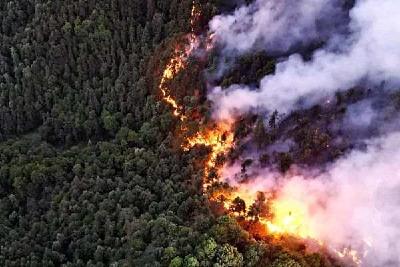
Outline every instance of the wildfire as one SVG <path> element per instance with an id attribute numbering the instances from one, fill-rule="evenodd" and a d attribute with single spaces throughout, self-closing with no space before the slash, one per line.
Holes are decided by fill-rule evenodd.
<path id="1" fill-rule="evenodd" d="M 205 176 L 208 177 L 211 170 L 215 168 L 217 164 L 217 160 L 219 155 L 224 154 L 231 149 L 233 145 L 234 137 L 231 127 L 232 127 L 230 122 L 220 122 L 215 128 L 206 130 L 207 131 L 197 133 L 194 137 L 188 139 L 187 144 L 183 146 L 184 150 L 188 150 L 198 145 L 203 145 L 211 149 L 210 155 L 206 163 L 205 170 Z M 208 187 L 209 183 L 204 182 L 204 188 Z"/>
<path id="2" fill-rule="evenodd" d="M 346 247 L 341 250 L 327 246 L 323 240 L 319 240 L 318 234 L 314 231 L 313 223 L 309 220 L 307 207 L 302 202 L 290 199 L 274 199 L 271 204 L 271 212 L 273 216 L 271 220 L 262 218 L 260 222 L 266 226 L 270 234 L 277 237 L 281 235 L 290 235 L 304 239 L 311 239 L 317 241 L 321 247 L 327 247 L 330 251 L 341 259 L 349 261 L 359 267 L 362 263 L 362 257 L 358 251 L 349 247 Z"/>
<path id="3" fill-rule="evenodd" d="M 194 2 L 193 3 L 190 22 L 191 24 L 191 33 L 187 37 L 188 45 L 183 49 L 176 48 L 172 57 L 167 64 L 163 72 L 159 86 L 164 101 L 170 105 L 173 109 L 173 114 L 177 117 L 182 121 L 188 118 L 184 114 L 184 107 L 178 104 L 178 102 L 173 98 L 171 94 L 171 90 L 169 87 L 169 82 L 173 80 L 180 72 L 186 68 L 187 64 L 187 60 L 193 52 L 199 45 L 199 39 L 196 35 L 194 31 L 194 26 L 200 15 L 200 11 Z"/>
<path id="4" fill-rule="evenodd" d="M 297 200 L 277 197 L 271 192 L 263 193 L 264 198 L 260 200 L 260 194 L 248 190 L 244 187 L 239 186 L 228 191 L 220 190 L 213 192 L 207 192 L 211 200 L 222 202 L 227 211 L 230 211 L 250 221 L 257 217 L 257 221 L 266 227 L 268 234 L 276 238 L 287 235 L 298 237 L 304 239 L 311 239 L 315 240 L 323 247 L 325 242 L 318 240 L 317 233 L 313 232 L 312 222 L 310 221 L 308 208 L 305 203 Z M 196 146 L 205 146 L 210 149 L 210 153 L 205 163 L 203 187 L 205 191 L 209 189 L 211 184 L 209 180 L 211 172 L 215 170 L 215 174 L 218 178 L 222 172 L 222 168 L 218 161 L 220 155 L 226 155 L 234 145 L 233 121 L 220 121 L 215 125 L 204 129 L 200 131 L 193 136 L 188 138 L 182 148 L 187 151 Z M 172 107 L 174 115 L 182 121 L 188 120 L 185 114 L 185 108 L 176 101 L 171 94 L 170 82 L 176 78 L 179 73 L 187 67 L 187 61 L 190 56 L 200 45 L 200 39 L 195 33 L 195 26 L 201 15 L 200 11 L 194 2 L 193 3 L 190 22 L 191 26 L 191 33 L 186 36 L 188 43 L 184 48 L 176 48 L 171 58 L 168 62 L 163 72 L 159 86 L 164 101 Z M 341 250 L 329 248 L 338 258 L 349 259 L 357 265 L 361 265 L 361 258 L 358 252 L 349 248 L 345 248 Z M 206 38 L 205 48 L 207 52 L 214 46 L 214 36 L 211 35 Z M 257 207 L 260 216 L 250 212 L 246 204 L 253 205 L 258 202 L 263 207 Z M 241 208 L 232 208 L 235 199 L 240 199 L 247 203 Z"/>
<path id="5" fill-rule="evenodd" d="M 163 72 L 159 86 L 164 101 L 172 107 L 174 116 L 178 117 L 181 121 L 185 121 L 187 117 L 184 113 L 184 107 L 178 104 L 171 94 L 171 90 L 169 87 L 169 82 L 173 80 L 179 73 L 187 67 L 187 61 L 190 56 L 200 45 L 200 39 L 195 33 L 195 26 L 201 15 L 200 10 L 193 0 L 190 23 L 191 25 L 191 33 L 187 36 L 188 44 L 183 50 L 176 48 L 174 54 L 166 66 Z M 233 135 L 230 122 L 224 122 L 211 129 L 207 129 L 196 134 L 194 137 L 188 138 L 187 143 L 183 148 L 187 150 L 198 145 L 203 145 L 211 148 L 211 152 L 205 168 L 205 176 L 208 177 L 210 172 L 216 165 L 218 156 L 228 151 L 233 146 Z M 211 48 L 207 38 L 207 51 Z M 203 186 L 207 187 L 206 181 Z"/>
<path id="6" fill-rule="evenodd" d="M 187 60 L 194 50 L 199 47 L 200 42 L 199 38 L 195 33 L 195 26 L 201 15 L 201 13 L 197 5 L 193 2 L 190 21 L 191 27 L 191 33 L 187 36 L 188 44 L 183 50 L 175 49 L 174 54 L 164 69 L 159 86 L 164 101 L 172 107 L 174 116 L 178 117 L 181 121 L 185 121 L 187 117 L 184 113 L 184 107 L 178 104 L 178 102 L 172 97 L 169 82 L 173 80 L 179 73 L 187 67 Z M 223 123 L 220 123 L 212 129 L 206 129 L 205 131 L 197 133 L 194 137 L 189 138 L 186 145 L 182 147 L 187 150 L 197 145 L 203 145 L 211 148 L 211 153 L 206 165 L 205 174 L 207 177 L 209 174 L 211 169 L 215 167 L 218 156 L 219 155 L 229 150 L 233 144 L 233 135 L 231 131 L 231 125 L 228 121 Z"/>
<path id="7" fill-rule="evenodd" d="M 168 86 L 168 82 L 174 79 L 179 72 L 185 68 L 185 55 L 178 55 L 170 60 L 163 72 L 160 84 L 159 83 L 159 88 L 163 96 L 163 100 L 167 103 L 171 105 L 174 111 L 173 114 L 177 117 L 179 117 L 181 121 L 185 121 L 186 117 L 183 113 L 185 109 L 177 103 L 170 94 L 170 90 Z"/>
<path id="8" fill-rule="evenodd" d="M 358 266 L 360 266 L 362 263 L 362 259 L 358 252 L 358 251 L 349 248 L 345 248 L 341 251 L 335 250 L 334 251 L 339 258 L 344 259 L 349 259 L 353 262 Z"/>
<path id="9" fill-rule="evenodd" d="M 248 205 L 261 201 L 266 208 L 268 214 L 262 214 L 258 217 L 258 221 L 267 227 L 269 234 L 278 237 L 282 235 L 293 235 L 305 239 L 309 238 L 313 239 L 317 239 L 317 235 L 312 229 L 312 224 L 310 220 L 307 206 L 301 202 L 293 199 L 281 198 L 274 196 L 274 193 L 269 192 L 265 193 L 258 192 L 253 194 L 239 185 L 233 192 L 217 192 L 212 195 L 212 200 L 217 200 L 222 198 L 225 208 L 229 209 L 232 205 L 234 199 L 239 198 L 245 202 Z M 246 210 L 244 211 L 245 217 L 251 220 L 253 216 L 249 209 L 251 207 L 246 205 Z M 262 194 L 261 200 L 260 198 L 260 194 Z"/>
<path id="10" fill-rule="evenodd" d="M 284 236 L 291 236 L 306 240 L 313 240 L 322 248 L 327 249 L 333 255 L 342 260 L 347 261 L 350 265 L 361 266 L 363 257 L 367 254 L 365 247 L 372 247 L 371 241 L 364 241 L 366 246 L 357 250 L 350 247 L 338 248 L 331 247 L 322 240 L 314 229 L 314 223 L 310 217 L 309 208 L 304 202 L 288 197 L 279 196 L 279 193 L 266 192 L 262 193 L 261 204 L 258 203 L 258 210 L 261 211 L 258 215 L 256 221 L 265 226 L 267 234 L 278 240 Z M 222 202 L 226 210 L 235 215 L 250 221 L 254 221 L 254 214 L 251 213 L 251 205 L 260 201 L 260 192 L 254 193 L 243 185 L 226 191 L 222 190 L 210 193 L 210 199 Z M 235 200 L 238 198 L 245 202 L 244 209 L 239 212 L 237 208 L 233 208 Z M 360 251 L 366 251 L 362 255 Z"/>
<path id="11" fill-rule="evenodd" d="M 303 238 L 311 238 L 315 237 L 315 233 L 312 230 L 311 223 L 307 219 L 307 208 L 300 202 L 292 200 L 275 200 L 271 205 L 271 212 L 273 215 L 273 220 L 261 220 L 267 227 L 270 233 L 274 235 L 288 234 L 296 236 Z"/>
<path id="12" fill-rule="evenodd" d="M 201 13 L 198 7 L 195 2 L 196 1 L 193 1 L 191 13 L 191 17 L 190 21 L 192 34 L 194 34 L 195 28 L 195 26 L 201 15 Z"/>

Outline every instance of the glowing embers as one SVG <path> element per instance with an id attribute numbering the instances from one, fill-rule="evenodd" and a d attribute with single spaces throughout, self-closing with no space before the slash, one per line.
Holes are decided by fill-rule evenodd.
<path id="1" fill-rule="evenodd" d="M 218 175 L 218 169 L 216 168 L 218 164 L 217 160 L 219 155 L 225 155 L 232 148 L 234 141 L 234 135 L 231 129 L 231 123 L 227 122 L 220 122 L 215 126 L 211 128 L 197 133 L 194 137 L 188 138 L 187 144 L 183 145 L 184 150 L 188 150 L 196 146 L 201 145 L 208 147 L 211 151 L 206 163 L 205 170 L 205 176 L 208 177 L 212 169 L 215 169 Z M 208 187 L 209 183 L 206 181 L 204 181 L 204 188 Z"/>
<path id="2" fill-rule="evenodd" d="M 187 118 L 184 114 L 184 107 L 178 104 L 171 94 L 171 89 L 169 86 L 169 82 L 175 79 L 179 73 L 187 67 L 187 61 L 190 56 L 196 48 L 198 48 L 200 42 L 198 36 L 195 35 L 194 31 L 194 27 L 200 16 L 200 11 L 198 7 L 193 3 L 190 22 L 191 24 L 191 33 L 186 36 L 188 44 L 181 48 L 175 47 L 174 53 L 172 57 L 167 64 L 163 72 L 159 86 L 164 101 L 170 105 L 173 109 L 173 114 L 177 117 L 182 121 L 183 121 Z"/>
<path id="3" fill-rule="evenodd" d="M 233 188 L 226 187 L 209 192 L 209 197 L 213 202 L 221 203 L 227 212 L 238 219 L 242 225 L 247 225 L 246 230 L 255 236 L 276 240 L 280 240 L 287 237 L 293 237 L 298 240 L 302 240 L 306 244 L 310 243 L 314 249 L 325 251 L 344 262 L 348 266 L 358 266 L 362 264 L 362 260 L 366 255 L 368 251 L 366 248 L 371 247 L 371 242 L 364 241 L 365 246 L 355 249 L 348 247 L 334 247 L 324 241 L 316 230 L 316 221 L 313 220 L 310 206 L 306 204 L 308 202 L 283 194 L 278 190 L 272 189 L 267 192 L 255 192 L 245 184 L 240 184 Z"/>
<path id="4" fill-rule="evenodd" d="M 172 106 L 174 115 L 182 121 L 186 119 L 186 117 L 184 114 L 184 108 L 178 104 L 176 100 L 170 95 L 170 89 L 168 85 L 169 81 L 173 80 L 179 72 L 185 68 L 185 60 L 186 56 L 178 53 L 175 57 L 171 59 L 164 70 L 159 87 L 160 91 L 161 91 L 163 96 L 163 100 L 167 103 Z"/>
<path id="5" fill-rule="evenodd" d="M 211 199 L 217 201 L 222 201 L 225 208 L 230 212 L 236 212 L 236 215 L 244 216 L 247 220 L 255 220 L 266 226 L 269 234 L 274 236 L 287 235 L 291 235 L 302 238 L 311 238 L 316 239 L 316 235 L 312 229 L 312 223 L 309 219 L 309 214 L 308 207 L 303 203 L 294 199 L 282 198 L 276 195 L 276 192 L 263 193 L 259 192 L 253 195 L 247 190 L 243 190 L 240 186 L 232 192 L 216 192 L 211 195 Z M 243 200 L 242 209 L 236 208 L 235 206 Z"/>
<path id="6" fill-rule="evenodd" d="M 274 235 L 285 234 L 293 235 L 298 237 L 305 238 L 314 238 L 315 234 L 312 230 L 311 224 L 308 220 L 308 214 L 307 207 L 300 202 L 294 200 L 288 199 L 284 199 L 280 200 L 273 200 L 270 205 L 271 209 L 272 219 L 268 220 L 261 219 L 261 222 L 266 225 L 270 233 Z"/>
<path id="7" fill-rule="evenodd" d="M 313 240 L 339 258 L 351 261 L 358 265 L 362 262 L 357 250 L 347 247 L 339 249 L 330 248 L 320 240 L 313 224 L 307 202 L 300 199 L 292 198 L 293 194 L 283 196 L 278 193 L 262 188 L 258 189 L 269 191 L 265 193 L 257 193 L 253 190 L 247 190 L 245 185 L 239 184 L 233 189 L 226 191 L 216 189 L 213 182 L 218 180 L 223 171 L 224 157 L 228 155 L 234 145 L 233 122 L 218 121 L 215 125 L 208 125 L 192 136 L 188 138 L 182 148 L 187 151 L 196 146 L 204 146 L 210 150 L 204 165 L 204 180 L 203 185 L 205 193 L 209 195 L 210 199 L 222 203 L 222 209 L 239 218 L 253 227 L 245 230 L 251 231 L 257 231 L 258 236 L 265 236 L 269 239 L 277 240 L 286 236 L 294 237 L 303 240 Z M 172 83 L 182 71 L 188 67 L 188 59 L 198 47 L 204 48 L 206 52 L 213 48 L 214 36 L 210 34 L 205 41 L 195 35 L 195 26 L 200 16 L 199 9 L 193 4 L 191 22 L 192 32 L 186 36 L 184 41 L 177 45 L 163 72 L 159 86 L 164 101 L 172 107 L 174 116 L 185 122 L 182 129 L 186 131 L 183 135 L 187 135 L 189 118 L 185 114 L 185 108 L 173 96 Z"/>
<path id="8" fill-rule="evenodd" d="M 201 14 L 201 12 L 198 5 L 196 5 L 195 1 L 193 1 L 191 13 L 191 17 L 190 21 L 192 32 L 193 34 L 195 30 L 194 29 L 196 25 L 200 18 Z"/>
<path id="9" fill-rule="evenodd" d="M 333 250 L 339 258 L 343 259 L 347 259 L 351 260 L 354 264 L 358 266 L 362 264 L 362 259 L 359 254 L 358 251 L 348 248 L 345 248 L 341 251 L 337 250 Z"/>

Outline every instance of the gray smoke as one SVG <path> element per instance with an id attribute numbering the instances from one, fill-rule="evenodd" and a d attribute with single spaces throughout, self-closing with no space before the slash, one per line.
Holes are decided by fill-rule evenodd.
<path id="1" fill-rule="evenodd" d="M 349 26 L 351 34 L 343 35 L 332 35 L 328 44 L 324 47 L 315 51 L 310 61 L 305 61 L 299 54 L 293 54 L 277 65 L 276 74 L 263 77 L 258 88 L 253 88 L 243 85 L 234 85 L 224 90 L 218 87 L 213 89 L 209 97 L 215 104 L 215 117 L 220 118 L 227 118 L 236 113 L 243 113 L 255 108 L 287 112 L 293 110 L 299 105 L 303 107 L 311 105 L 325 97 L 330 95 L 339 90 L 346 90 L 361 83 L 374 86 L 380 90 L 394 88 L 400 84 L 400 21 L 397 17 L 400 11 L 400 2 L 396 0 L 377 1 L 373 0 L 359 0 L 351 11 Z M 259 29 L 259 23 L 253 22 L 265 19 L 268 23 L 261 28 L 284 29 L 280 22 L 272 19 L 267 15 L 258 16 L 253 20 L 244 15 L 244 21 L 240 23 L 243 11 L 237 11 L 232 18 L 226 17 L 240 25 L 247 26 L 251 36 L 247 36 L 243 40 L 223 41 L 231 46 L 237 44 L 238 50 L 246 50 L 255 45 L 257 38 L 252 36 L 262 35 L 262 40 L 271 38 L 269 44 L 281 44 L 284 39 L 289 43 L 297 39 L 283 31 L 278 30 L 269 36 Z M 297 31 L 301 32 L 309 27 L 317 19 L 313 17 L 307 19 L 294 16 L 289 24 L 293 26 L 289 32 Z M 230 28 L 223 30 L 219 27 L 216 33 L 218 38 L 225 40 L 232 40 L 229 38 L 242 38 Z M 282 8 L 279 1 L 257 1 L 256 3 L 267 2 L 269 7 L 263 13 L 274 9 L 269 6 L 278 3 L 278 10 Z M 322 12 L 316 12 L 310 7 L 310 12 L 300 12 L 301 15 L 310 16 L 317 16 Z M 322 0 L 313 1 L 315 7 L 323 6 L 326 1 Z M 298 5 L 303 7 L 301 3 L 310 1 L 301 0 Z M 311 29 L 311 35 L 305 34 L 306 39 L 313 35 Z M 263 41 L 266 46 L 268 50 L 268 41 Z M 248 40 L 249 46 L 244 45 Z M 278 23 L 277 27 L 274 23 Z"/>
<path id="2" fill-rule="evenodd" d="M 339 250 L 345 247 L 357 250 L 363 262 L 362 266 L 385 267 L 400 266 L 400 245 L 398 241 L 400 237 L 400 193 L 400 149 L 400 133 L 393 133 L 386 136 L 369 140 L 365 150 L 354 150 L 346 156 L 333 163 L 323 172 L 306 169 L 295 169 L 285 175 L 269 170 L 258 170 L 256 175 L 242 185 L 237 183 L 235 176 L 240 170 L 240 165 L 235 165 L 225 168 L 223 175 L 231 185 L 240 186 L 240 192 L 254 197 L 258 191 L 265 192 L 272 189 L 277 190 L 277 200 L 298 203 L 302 207 L 307 219 L 306 226 L 311 228 L 313 233 L 312 237 L 322 241 L 330 247 Z M 294 217 L 297 211 L 293 210 Z"/>
<path id="3" fill-rule="evenodd" d="M 338 91 L 346 90 L 361 85 L 373 89 L 373 97 L 348 105 L 346 115 L 330 130 L 343 132 L 352 139 L 363 144 L 322 169 L 301 168 L 300 172 L 290 172 L 283 177 L 279 172 L 271 169 L 267 171 L 256 166 L 250 172 L 255 174 L 246 184 L 240 184 L 234 177 L 241 169 L 240 162 L 225 168 L 223 175 L 231 185 L 238 186 L 250 196 L 258 192 L 279 188 L 278 198 L 295 200 L 306 206 L 310 223 L 318 238 L 337 248 L 349 246 L 363 253 L 363 266 L 400 266 L 400 211 L 400 126 L 393 106 L 378 105 L 381 97 L 387 100 L 387 93 L 400 87 L 400 4 L 399 0 L 358 0 L 350 12 L 348 21 L 334 1 L 319 0 L 279 1 L 257 0 L 253 4 L 238 9 L 234 14 L 215 17 L 210 25 L 224 53 L 242 54 L 262 49 L 266 51 L 289 51 L 292 46 L 325 40 L 324 46 L 313 52 L 310 60 L 305 60 L 300 54 L 293 54 L 277 64 L 276 73 L 263 78 L 257 88 L 241 85 L 233 85 L 226 89 L 218 87 L 213 89 L 209 96 L 214 103 L 214 115 L 216 119 L 227 119 L 253 110 L 288 112 L 308 107 L 325 99 L 330 99 Z M 321 21 L 332 21 L 333 27 L 319 27 Z M 348 32 L 341 30 L 343 25 L 338 20 L 346 23 Z"/>
<path id="4" fill-rule="evenodd" d="M 224 15 L 216 16 L 210 23 L 210 30 L 216 34 L 217 42 L 222 45 L 226 52 L 242 54 L 251 50 L 266 50 L 270 53 L 281 52 L 285 52 L 294 46 L 303 45 L 324 40 L 331 35 L 333 31 L 343 30 L 341 26 L 345 18 L 345 13 L 340 6 L 340 0 L 309 0 L 305 1 L 291 0 L 283 0 L 279 1 L 267 0 L 256 0 L 251 4 L 238 9 L 231 15 Z"/>

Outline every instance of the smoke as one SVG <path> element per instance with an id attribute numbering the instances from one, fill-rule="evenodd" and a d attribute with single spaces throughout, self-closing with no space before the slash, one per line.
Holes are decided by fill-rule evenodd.
<path id="1" fill-rule="evenodd" d="M 400 152 L 398 148 L 400 144 L 400 133 L 395 133 L 388 136 L 371 140 L 366 151 L 353 151 L 346 157 L 339 160 L 331 166 L 328 171 L 313 179 L 301 177 L 295 177 L 283 183 L 280 198 L 297 198 L 309 208 L 310 223 L 320 239 L 326 241 L 332 246 L 350 245 L 354 248 L 365 248 L 368 253 L 364 260 L 366 266 L 400 266 L 400 245 L 398 241 L 400 237 L 400 230 L 398 226 L 400 222 L 400 213 L 398 209 L 400 202 L 400 197 L 398 193 L 400 189 Z M 371 247 L 366 247 L 366 243 L 371 242 Z"/>
<path id="2" fill-rule="evenodd" d="M 400 204 L 400 149 L 400 133 L 396 132 L 386 136 L 369 140 L 365 150 L 354 150 L 346 156 L 333 163 L 323 172 L 301 169 L 289 174 L 284 177 L 276 172 L 261 170 L 251 180 L 244 184 L 239 184 L 232 175 L 239 171 L 239 167 L 235 166 L 225 169 L 223 174 L 231 184 L 239 187 L 240 195 L 248 199 L 255 196 L 257 191 L 265 192 L 278 188 L 277 202 L 297 203 L 305 214 L 303 227 L 307 227 L 307 232 L 312 232 L 312 237 L 323 242 L 333 248 L 338 249 L 346 247 L 358 250 L 363 258 L 363 266 L 383 267 L 388 266 L 400 266 L 400 245 L 398 241 L 400 237 L 400 212 L 398 208 Z M 296 215 L 297 210 L 293 210 L 293 214 Z"/>
<path id="3" fill-rule="evenodd" d="M 231 15 L 224 15 L 216 16 L 210 23 L 210 30 L 215 33 L 216 41 L 225 48 L 225 52 L 241 54 L 253 50 L 268 50 L 269 53 L 278 53 L 286 52 L 295 46 L 307 45 L 312 42 L 319 42 L 324 40 L 334 31 L 344 30 L 340 27 L 345 19 L 345 13 L 341 8 L 339 0 L 284 0 L 280 1 L 264 0 L 257 0 L 251 4 L 238 9 Z"/>
<path id="4" fill-rule="evenodd" d="M 330 99 L 337 92 L 359 86 L 372 89 L 371 95 L 352 103 L 344 103 L 347 109 L 343 116 L 330 126 L 328 130 L 339 138 L 346 136 L 356 148 L 335 161 L 320 167 L 294 166 L 286 175 L 271 169 L 262 169 L 256 163 L 247 169 L 247 179 L 242 179 L 242 166 L 237 162 L 232 166 L 225 166 L 222 175 L 228 183 L 238 188 L 238 194 L 246 200 L 254 200 L 257 191 L 268 192 L 278 190 L 276 201 L 290 201 L 301 204 L 306 212 L 306 225 L 313 231 L 313 237 L 335 248 L 350 247 L 363 253 L 363 266 L 400 266 L 400 213 L 398 209 L 400 205 L 400 130 L 396 115 L 398 111 L 390 101 L 391 90 L 400 89 L 400 21 L 397 16 L 400 12 L 400 0 L 358 0 L 348 13 L 341 6 L 342 1 L 314 0 L 283 1 L 257 0 L 251 4 L 237 9 L 233 14 L 217 16 L 211 21 L 210 26 L 223 55 L 227 57 L 240 55 L 264 49 L 268 53 L 289 54 L 277 64 L 275 74 L 264 77 L 257 88 L 239 84 L 233 85 L 225 89 L 216 86 L 208 96 L 214 104 L 214 115 L 216 119 L 227 119 L 250 111 L 262 113 L 275 110 L 286 113 L 311 106 L 325 99 Z M 322 42 L 322 47 L 313 51 L 311 57 L 306 59 L 298 53 L 290 54 L 295 47 L 308 45 Z M 284 137 L 279 140 L 282 144 L 275 149 L 273 144 L 266 149 L 287 151 L 296 146 Z M 252 155 L 255 151 L 244 151 L 245 156 Z"/>
<path id="5" fill-rule="evenodd" d="M 305 61 L 300 54 L 290 55 L 287 59 L 277 64 L 276 73 L 263 78 L 260 82 L 259 88 L 253 88 L 243 85 L 234 85 L 224 90 L 217 86 L 208 97 L 215 103 L 215 118 L 227 118 L 236 113 L 243 113 L 255 109 L 278 110 L 282 112 L 288 112 L 299 107 L 307 107 L 328 96 L 340 90 L 346 90 L 359 84 L 372 86 L 378 90 L 385 90 L 389 88 L 394 88 L 400 84 L 399 64 L 400 60 L 400 21 L 397 17 L 400 10 L 400 2 L 396 0 L 377 1 L 373 0 L 359 0 L 351 10 L 348 25 L 350 34 L 331 33 L 328 41 L 325 46 L 315 51 L 309 61 Z M 211 29 L 215 30 L 216 38 L 231 50 L 235 47 L 238 51 L 244 51 L 263 45 L 266 50 L 281 47 L 286 50 L 290 45 L 300 41 L 305 42 L 319 37 L 322 38 L 327 35 L 321 33 L 315 23 L 324 12 L 325 8 L 329 11 L 333 8 L 323 0 L 307 1 L 298 1 L 293 7 L 287 4 L 291 1 L 257 1 L 252 5 L 240 9 L 230 16 L 218 17 L 211 22 Z"/>

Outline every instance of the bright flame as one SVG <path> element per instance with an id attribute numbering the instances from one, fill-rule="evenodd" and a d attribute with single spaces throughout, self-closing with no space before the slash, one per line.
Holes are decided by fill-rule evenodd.
<path id="1" fill-rule="evenodd" d="M 268 230 L 268 232 L 274 236 L 291 235 L 305 239 L 309 238 L 313 239 L 317 239 L 317 235 L 313 230 L 312 223 L 309 218 L 308 207 L 303 202 L 293 199 L 278 197 L 274 197 L 272 192 L 264 193 L 264 198 L 265 204 L 268 208 L 268 218 L 262 216 L 258 218 L 260 222 L 266 226 Z M 246 212 L 249 212 L 250 205 L 251 205 L 257 201 L 257 195 L 248 190 L 243 186 L 239 186 L 232 192 L 217 192 L 211 197 L 216 201 L 222 194 L 225 208 L 229 208 L 233 200 L 237 197 L 245 201 L 247 207 Z M 251 220 L 251 215 L 247 217 Z"/>
<path id="2" fill-rule="evenodd" d="M 193 1 L 191 13 L 191 17 L 190 21 L 192 34 L 194 34 L 195 29 L 194 31 L 195 26 L 201 15 L 201 12 L 197 5 L 196 6 L 195 1 Z"/>
<path id="3" fill-rule="evenodd" d="M 184 113 L 184 107 L 178 104 L 178 102 L 172 97 L 169 82 L 173 80 L 181 71 L 187 67 L 187 60 L 194 50 L 198 48 L 200 44 L 199 38 L 195 33 L 195 26 L 201 15 L 200 10 L 193 0 L 190 23 L 191 25 L 191 33 L 187 36 L 189 44 L 185 47 L 184 51 L 180 51 L 180 49 L 175 49 L 173 57 L 169 61 L 164 70 L 159 86 L 160 91 L 162 92 L 163 100 L 172 107 L 174 116 L 178 117 L 181 121 L 185 121 L 187 117 Z M 233 144 L 233 135 L 231 131 L 231 123 L 227 122 L 218 124 L 218 126 L 210 130 L 208 128 L 206 131 L 197 133 L 194 137 L 189 138 L 186 145 L 182 147 L 187 150 L 197 145 L 203 145 L 211 148 L 212 151 L 207 162 L 205 172 L 205 176 L 208 177 L 210 170 L 215 167 L 218 155 L 223 154 L 231 148 Z"/>
<path id="4" fill-rule="evenodd" d="M 338 250 L 333 249 L 333 250 L 339 258 L 345 259 L 349 259 L 359 266 L 363 263 L 362 259 L 367 256 L 370 247 L 371 249 L 372 245 L 372 241 L 366 238 L 363 240 L 365 245 L 364 249 L 364 253 L 361 255 L 359 251 L 347 247 L 341 250 L 342 251 Z"/>
<path id="5" fill-rule="evenodd" d="M 266 227 L 268 234 L 275 238 L 279 239 L 280 237 L 289 235 L 303 239 L 316 241 L 321 247 L 325 247 L 334 255 L 343 260 L 351 262 L 356 266 L 361 266 L 363 258 L 367 255 L 368 250 L 365 250 L 365 247 L 358 250 L 349 247 L 345 247 L 340 249 L 332 247 L 325 243 L 315 231 L 314 223 L 310 216 L 310 209 L 305 202 L 290 197 L 279 195 L 279 192 L 268 192 L 264 194 L 264 200 L 268 210 L 267 216 L 261 216 L 257 218 L 259 222 Z M 210 194 L 210 199 L 222 202 L 226 210 L 229 211 L 234 199 L 238 197 L 246 202 L 246 210 L 242 213 L 233 215 L 245 216 L 248 221 L 255 219 L 249 215 L 250 206 L 257 201 L 256 192 L 249 190 L 248 185 L 244 184 L 238 186 L 230 191 L 218 191 Z M 366 239 L 364 242 L 366 247 L 372 247 L 371 241 Z M 364 253 L 359 252 L 364 250 Z"/>
<path id="6" fill-rule="evenodd" d="M 284 198 L 273 198 L 269 197 L 266 201 L 269 210 L 270 216 L 258 218 L 260 223 L 266 226 L 268 233 L 275 237 L 290 235 L 305 239 L 314 239 L 323 247 L 325 242 L 318 240 L 317 234 L 313 231 L 312 223 L 308 215 L 308 208 L 305 203 L 297 200 Z M 186 151 L 196 146 L 201 145 L 208 147 L 211 151 L 205 166 L 205 178 L 203 184 L 204 190 L 208 189 L 211 184 L 207 179 L 213 169 L 219 177 L 223 169 L 218 166 L 218 157 L 221 155 L 226 155 L 234 145 L 234 136 L 232 127 L 233 121 L 220 121 L 217 125 L 199 132 L 194 136 L 187 139 L 187 143 L 181 147 Z M 201 15 L 200 11 L 194 2 L 193 3 L 190 22 L 191 26 L 191 33 L 187 35 L 188 44 L 182 49 L 176 48 L 171 58 L 168 62 L 163 72 L 159 86 L 164 101 L 172 107 L 174 116 L 178 117 L 181 121 L 185 121 L 187 117 L 184 113 L 184 107 L 178 104 L 171 94 L 170 82 L 175 79 L 178 74 L 187 67 L 187 61 L 191 54 L 199 47 L 200 43 L 199 37 L 195 33 L 195 26 Z M 236 197 L 241 198 L 248 205 L 254 203 L 257 199 L 256 194 L 239 186 L 230 192 L 220 191 L 209 194 L 211 200 L 221 200 L 228 211 Z M 357 251 L 346 247 L 342 250 L 329 249 L 340 258 L 352 260 L 357 265 L 361 264 L 361 257 Z M 205 46 L 207 52 L 214 47 L 214 35 L 208 35 Z M 247 206 L 243 214 L 247 214 L 249 206 Z M 265 194 L 270 196 L 273 192 Z M 247 215 L 249 220 L 253 219 Z"/>
<path id="7" fill-rule="evenodd" d="M 174 79 L 179 72 L 185 68 L 185 55 L 178 55 L 170 60 L 163 72 L 160 84 L 159 83 L 159 88 L 162 93 L 164 101 L 172 106 L 174 112 L 173 112 L 175 116 L 180 118 L 181 121 L 185 120 L 186 116 L 183 113 L 183 107 L 179 105 L 172 97 L 170 94 L 170 89 L 168 86 L 168 82 Z"/>
<path id="8" fill-rule="evenodd" d="M 307 207 L 302 203 L 298 201 L 287 199 L 282 200 L 273 200 L 273 203 L 271 205 L 271 212 L 273 216 L 273 220 L 267 221 L 261 220 L 265 223 L 270 233 L 277 235 L 288 234 L 296 236 L 303 238 L 315 238 L 315 234 L 312 230 L 311 224 L 307 218 Z"/>
<path id="9" fill-rule="evenodd" d="M 193 1 L 193 7 L 192 7 L 190 23 L 191 23 L 191 33 L 187 37 L 189 44 L 185 47 L 183 51 L 177 48 L 175 49 L 173 57 L 169 61 L 166 66 L 163 72 L 159 86 L 160 91 L 162 92 L 163 100 L 167 103 L 173 108 L 173 112 L 174 116 L 178 117 L 182 122 L 187 118 L 184 114 L 184 107 L 178 104 L 176 100 L 172 97 L 171 93 L 171 89 L 169 87 L 169 82 L 173 80 L 182 70 L 186 68 L 187 64 L 187 60 L 189 57 L 198 46 L 200 41 L 194 32 L 194 26 L 200 15 L 200 11 Z"/>
<path id="10" fill-rule="evenodd" d="M 210 148 L 211 152 L 209 157 L 206 163 L 205 171 L 205 175 L 207 178 L 211 170 L 215 168 L 217 164 L 217 160 L 219 155 L 224 154 L 228 151 L 233 147 L 234 140 L 234 136 L 232 132 L 232 127 L 230 122 L 220 122 L 215 128 L 201 132 L 197 133 L 194 137 L 188 139 L 187 144 L 182 147 L 186 150 L 188 150 L 198 145 L 203 145 Z M 206 188 L 210 185 L 205 181 L 203 186 Z"/>
<path id="11" fill-rule="evenodd" d="M 181 71 L 187 67 L 187 60 L 192 53 L 200 46 L 200 39 L 195 33 L 195 26 L 201 15 L 200 10 L 193 0 L 190 23 L 191 25 L 191 33 L 187 36 L 188 44 L 182 52 L 180 49 L 175 49 L 173 57 L 169 61 L 164 70 L 159 86 L 164 101 L 172 107 L 174 116 L 178 117 L 181 121 L 185 121 L 187 117 L 184 113 L 184 107 L 178 104 L 178 102 L 172 97 L 169 82 L 173 80 Z M 222 122 L 212 129 L 207 129 L 206 131 L 197 133 L 194 137 L 189 138 L 186 145 L 182 147 L 187 150 L 197 145 L 203 145 L 211 148 L 211 153 L 207 162 L 205 170 L 205 176 L 208 177 L 210 173 L 211 169 L 215 168 L 218 156 L 228 151 L 233 145 L 233 135 L 230 122 Z M 210 49 L 210 44 L 207 43 L 207 50 Z M 203 187 L 207 187 L 207 183 L 205 182 Z"/>

